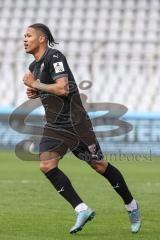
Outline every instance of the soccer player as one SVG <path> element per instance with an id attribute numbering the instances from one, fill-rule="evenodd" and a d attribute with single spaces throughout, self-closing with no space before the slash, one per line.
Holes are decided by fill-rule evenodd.
<path id="1" fill-rule="evenodd" d="M 27 94 L 29 98 L 33 98 L 40 97 L 43 106 L 45 110 L 46 123 L 44 127 L 44 131 L 39 146 L 40 168 L 60 195 L 72 205 L 77 214 L 75 225 L 71 228 L 70 233 L 75 233 L 81 230 L 85 224 L 95 216 L 95 212 L 91 209 L 83 201 L 73 187 L 67 176 L 59 169 L 58 164 L 69 148 L 77 158 L 86 161 L 93 169 L 107 180 L 109 181 L 113 188 L 121 197 L 129 214 L 132 232 L 138 232 L 141 226 L 140 213 L 138 205 L 136 201 L 133 197 L 122 175 L 119 170 L 105 160 L 102 152 L 93 130 L 91 122 L 82 104 L 75 80 L 64 55 L 58 50 L 53 48 L 55 41 L 49 29 L 46 25 L 40 23 L 36 23 L 27 27 L 24 37 L 24 46 L 26 54 L 32 54 L 35 60 L 29 65 L 29 72 L 24 75 L 23 81 L 27 88 Z"/>

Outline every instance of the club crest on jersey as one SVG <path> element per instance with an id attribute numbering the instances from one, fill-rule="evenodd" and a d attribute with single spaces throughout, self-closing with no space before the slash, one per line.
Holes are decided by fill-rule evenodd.
<path id="1" fill-rule="evenodd" d="M 88 146 L 89 151 L 93 154 L 97 153 L 96 152 L 96 144 L 91 144 L 93 145 Z"/>
<path id="2" fill-rule="evenodd" d="M 63 72 L 64 71 L 64 67 L 62 62 L 57 62 L 53 64 L 55 71 L 55 73 Z"/>

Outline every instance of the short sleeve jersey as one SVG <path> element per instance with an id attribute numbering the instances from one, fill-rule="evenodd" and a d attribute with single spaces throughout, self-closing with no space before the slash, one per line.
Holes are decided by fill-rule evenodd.
<path id="1" fill-rule="evenodd" d="M 73 75 L 70 69 L 66 59 L 64 55 L 59 51 L 57 49 L 47 48 L 47 50 L 39 61 L 34 61 L 30 64 L 29 69 L 40 82 L 46 84 L 52 84 L 56 83 L 56 80 L 62 77 L 68 77 L 69 89 L 69 94 L 66 96 L 58 96 L 55 94 L 42 91 L 39 91 L 39 95 L 43 106 L 45 110 L 46 124 L 50 127 L 69 128 L 74 124 L 82 120 L 83 117 L 86 117 L 86 112 L 83 107 L 80 97 L 78 89 Z"/>

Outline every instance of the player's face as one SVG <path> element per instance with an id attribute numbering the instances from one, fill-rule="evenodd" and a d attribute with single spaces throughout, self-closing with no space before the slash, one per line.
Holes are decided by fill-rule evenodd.
<path id="1" fill-rule="evenodd" d="M 28 27 L 25 34 L 24 35 L 24 46 L 26 53 L 35 54 L 33 53 L 37 52 L 40 46 L 39 38 L 39 34 L 37 30 L 33 28 L 29 27 Z"/>

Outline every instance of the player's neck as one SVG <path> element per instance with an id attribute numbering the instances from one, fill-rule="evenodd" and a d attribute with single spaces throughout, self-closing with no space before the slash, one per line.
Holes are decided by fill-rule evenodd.
<path id="1" fill-rule="evenodd" d="M 41 47 L 38 51 L 33 54 L 36 61 L 38 61 L 42 58 L 45 53 L 47 49 L 46 45 L 45 47 Z"/>

